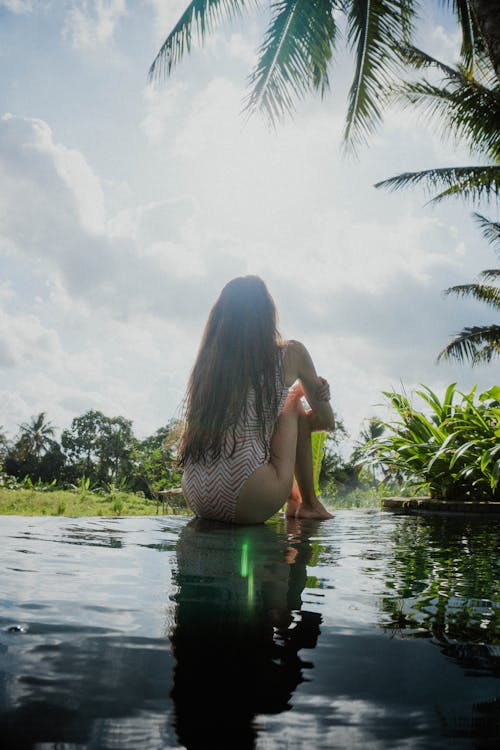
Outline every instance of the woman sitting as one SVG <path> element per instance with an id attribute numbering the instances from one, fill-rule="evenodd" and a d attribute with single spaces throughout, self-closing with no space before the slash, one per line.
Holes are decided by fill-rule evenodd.
<path id="1" fill-rule="evenodd" d="M 312 431 L 333 431 L 334 419 L 327 380 L 317 375 L 314 364 L 305 346 L 297 341 L 282 341 L 277 329 L 277 315 L 275 305 L 264 282 L 257 275 L 234 278 L 224 287 L 209 316 L 187 389 L 185 424 L 179 451 L 179 461 L 183 469 L 182 488 L 190 508 L 199 517 L 240 524 L 262 523 L 273 515 L 286 503 L 286 516 L 326 519 L 333 517 L 316 496 L 314 487 L 311 438 Z M 309 406 L 307 411 L 303 404 L 304 396 Z"/>

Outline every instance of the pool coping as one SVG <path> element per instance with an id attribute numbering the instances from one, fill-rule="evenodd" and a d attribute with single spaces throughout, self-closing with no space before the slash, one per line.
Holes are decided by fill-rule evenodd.
<path id="1" fill-rule="evenodd" d="M 408 513 L 437 513 L 475 515 L 500 516 L 500 502 L 484 502 L 441 500 L 429 497 L 387 497 L 381 499 L 381 505 L 383 509 L 392 510 Z"/>

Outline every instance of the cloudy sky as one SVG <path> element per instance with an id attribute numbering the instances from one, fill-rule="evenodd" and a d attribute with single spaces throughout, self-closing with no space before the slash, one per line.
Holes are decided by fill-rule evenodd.
<path id="1" fill-rule="evenodd" d="M 373 188 L 375 182 L 404 171 L 472 162 L 467 152 L 442 142 L 418 114 L 393 110 L 357 161 L 344 155 L 340 146 L 350 66 L 340 53 L 332 75 L 332 91 L 323 102 L 312 97 L 298 106 L 297 114 L 272 133 L 258 116 L 246 122 L 241 114 L 247 78 L 266 19 L 257 13 L 222 29 L 178 68 L 174 76 L 161 88 L 148 86 L 148 67 L 186 2 L 171 0 L 0 0 L 0 423 L 12 438 L 21 422 L 44 410 L 59 431 L 89 408 L 132 419 L 137 436 L 144 437 L 177 416 L 206 317 L 222 286 L 235 275 L 257 273 L 265 279 L 278 307 L 282 334 L 305 342 L 320 373 L 330 380 L 334 407 L 354 440 L 367 417 L 381 413 L 382 390 L 427 384 L 441 394 L 448 383 L 456 381 L 461 390 L 484 389 L 499 381 L 495 367 L 435 365 L 436 354 L 462 325 L 491 322 L 488 308 L 441 295 L 446 286 L 473 280 L 478 272 L 495 264 L 495 256 L 471 218 L 472 208 L 457 202 L 430 207 L 422 190 L 391 193 Z M 453 24 L 429 5 L 428 16 L 422 19 L 422 47 L 452 63 L 459 41 Z"/>

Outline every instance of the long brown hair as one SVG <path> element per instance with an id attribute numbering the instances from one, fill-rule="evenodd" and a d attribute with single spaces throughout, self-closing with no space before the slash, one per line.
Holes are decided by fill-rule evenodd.
<path id="1" fill-rule="evenodd" d="M 222 454 L 229 457 L 234 452 L 236 427 L 240 418 L 246 418 L 248 391 L 254 390 L 259 433 L 267 455 L 268 451 L 267 438 L 278 408 L 278 381 L 281 377 L 281 339 L 277 327 L 277 314 L 274 302 L 263 280 L 257 276 L 250 275 L 236 278 L 227 283 L 210 312 L 195 363 L 189 379 L 185 403 L 185 423 L 178 453 L 179 465 L 184 466 L 188 458 L 194 461 L 205 461 L 208 456 L 216 460 Z"/>

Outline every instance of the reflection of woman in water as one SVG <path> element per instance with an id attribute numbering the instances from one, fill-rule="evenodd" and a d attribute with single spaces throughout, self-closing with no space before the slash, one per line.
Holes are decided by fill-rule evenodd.
<path id="1" fill-rule="evenodd" d="M 184 470 L 182 484 L 187 501 L 197 516 L 232 523 L 260 523 L 271 517 L 287 502 L 286 516 L 325 519 L 332 517 L 317 497 L 314 487 L 310 432 L 334 430 L 334 419 L 327 380 L 317 375 L 312 359 L 304 345 L 297 341 L 282 341 L 277 330 L 275 305 L 263 281 L 257 275 L 234 278 L 225 286 L 210 313 L 188 387 L 185 426 L 179 450 L 179 461 Z M 304 395 L 311 409 L 306 411 L 302 403 Z"/>
<path id="2" fill-rule="evenodd" d="M 242 750 L 254 747 L 258 730 L 254 718 L 259 714 L 275 714 L 290 709 L 289 700 L 297 685 L 303 681 L 302 670 L 313 665 L 300 659 L 297 652 L 302 648 L 314 648 L 319 632 L 320 614 L 301 610 L 301 595 L 307 578 L 306 565 L 312 552 L 309 539 L 300 525 L 308 525 L 309 532 L 318 527 L 315 521 L 287 520 L 287 533 L 269 525 L 241 527 L 194 519 L 182 530 L 177 547 L 177 607 L 171 640 L 176 663 L 172 696 L 175 708 L 175 726 L 179 741 L 187 749 L 232 748 Z"/>

